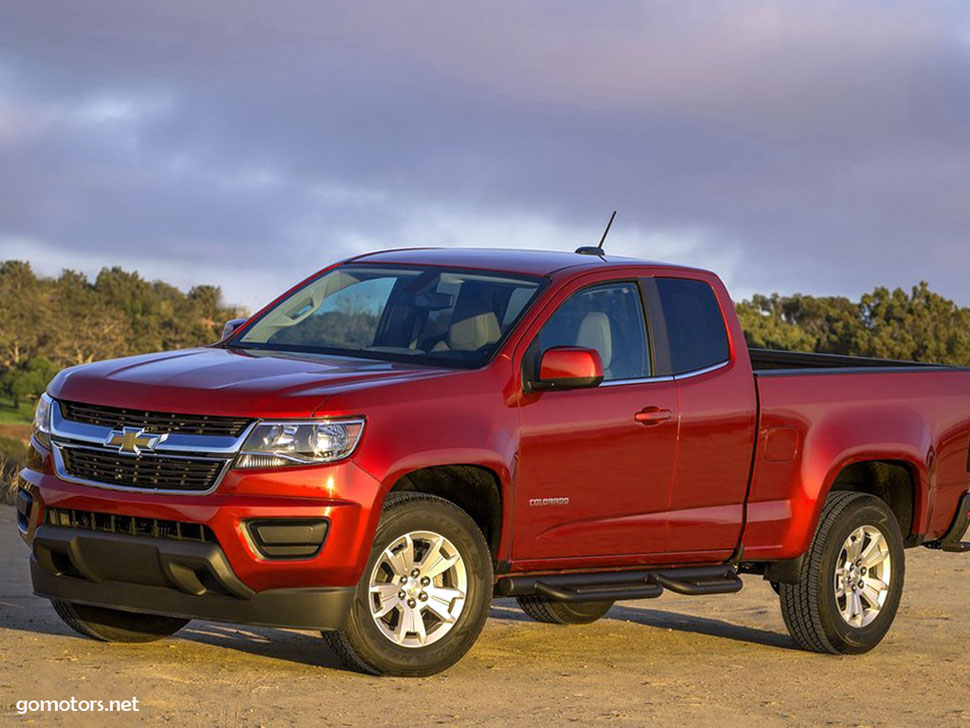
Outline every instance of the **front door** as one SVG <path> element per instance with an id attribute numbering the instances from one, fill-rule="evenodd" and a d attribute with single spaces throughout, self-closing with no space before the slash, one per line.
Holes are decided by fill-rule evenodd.
<path id="1" fill-rule="evenodd" d="M 520 407 L 521 429 L 515 511 L 514 561 L 531 561 L 568 557 L 634 555 L 663 551 L 669 493 L 674 472 L 679 421 L 677 388 L 671 377 L 651 378 L 651 361 L 641 291 L 637 281 L 614 281 L 588 286 L 572 293 L 558 308 L 531 343 L 522 363 L 526 372 L 537 365 L 542 352 L 553 346 L 576 345 L 598 349 L 604 365 L 604 382 L 596 388 L 526 394 Z"/>

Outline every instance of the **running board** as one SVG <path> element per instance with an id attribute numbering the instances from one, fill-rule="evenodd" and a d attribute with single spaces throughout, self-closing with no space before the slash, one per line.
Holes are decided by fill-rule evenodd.
<path id="1" fill-rule="evenodd" d="M 955 553 L 965 553 L 970 552 L 970 542 L 962 540 L 970 525 L 970 494 L 965 494 L 961 500 L 958 510 L 953 523 L 943 538 L 938 541 L 924 544 L 929 548 Z"/>
<path id="2" fill-rule="evenodd" d="M 555 574 L 532 576 L 504 576 L 498 581 L 496 589 L 502 597 L 537 595 L 556 601 L 573 602 L 623 600 L 659 597 L 666 590 L 680 594 L 693 596 L 702 595 L 736 593 L 742 588 L 743 584 L 734 567 L 729 564 L 720 566 L 688 567 L 674 569 Z"/>

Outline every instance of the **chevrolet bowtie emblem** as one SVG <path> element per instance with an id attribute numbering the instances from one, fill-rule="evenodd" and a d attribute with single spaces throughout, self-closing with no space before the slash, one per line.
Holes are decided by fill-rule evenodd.
<path id="1" fill-rule="evenodd" d="M 161 442 L 167 438 L 168 433 L 158 435 L 146 434 L 144 429 L 124 426 L 122 430 L 112 430 L 104 442 L 105 446 L 118 448 L 119 452 L 137 455 L 143 451 L 152 451 Z"/>

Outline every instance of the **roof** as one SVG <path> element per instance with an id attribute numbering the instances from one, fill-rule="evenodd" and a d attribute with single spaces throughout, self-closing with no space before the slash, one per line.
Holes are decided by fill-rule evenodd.
<path id="1" fill-rule="evenodd" d="M 564 269 L 578 267 L 590 269 L 630 265 L 670 265 L 661 263 L 606 254 L 602 256 L 578 254 L 573 252 L 492 248 L 417 248 L 390 250 L 364 254 L 351 259 L 355 262 L 429 265 L 479 269 L 524 274 L 546 276 Z"/>

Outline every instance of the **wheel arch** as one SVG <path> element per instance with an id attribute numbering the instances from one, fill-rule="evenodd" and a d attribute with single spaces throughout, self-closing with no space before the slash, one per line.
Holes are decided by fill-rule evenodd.
<path id="1" fill-rule="evenodd" d="M 920 534 L 918 515 L 924 510 L 919 470 L 916 464 L 909 460 L 882 459 L 856 459 L 843 465 L 832 481 L 828 493 L 841 491 L 866 493 L 878 497 L 886 503 L 895 515 L 907 545 L 914 545 Z"/>
<path id="2" fill-rule="evenodd" d="M 387 490 L 388 494 L 396 492 L 418 492 L 436 496 L 449 501 L 468 513 L 482 531 L 491 552 L 493 561 L 497 560 L 504 547 L 503 511 L 504 501 L 501 477 L 497 471 L 487 466 L 470 463 L 452 463 L 417 467 L 397 475 Z"/>

